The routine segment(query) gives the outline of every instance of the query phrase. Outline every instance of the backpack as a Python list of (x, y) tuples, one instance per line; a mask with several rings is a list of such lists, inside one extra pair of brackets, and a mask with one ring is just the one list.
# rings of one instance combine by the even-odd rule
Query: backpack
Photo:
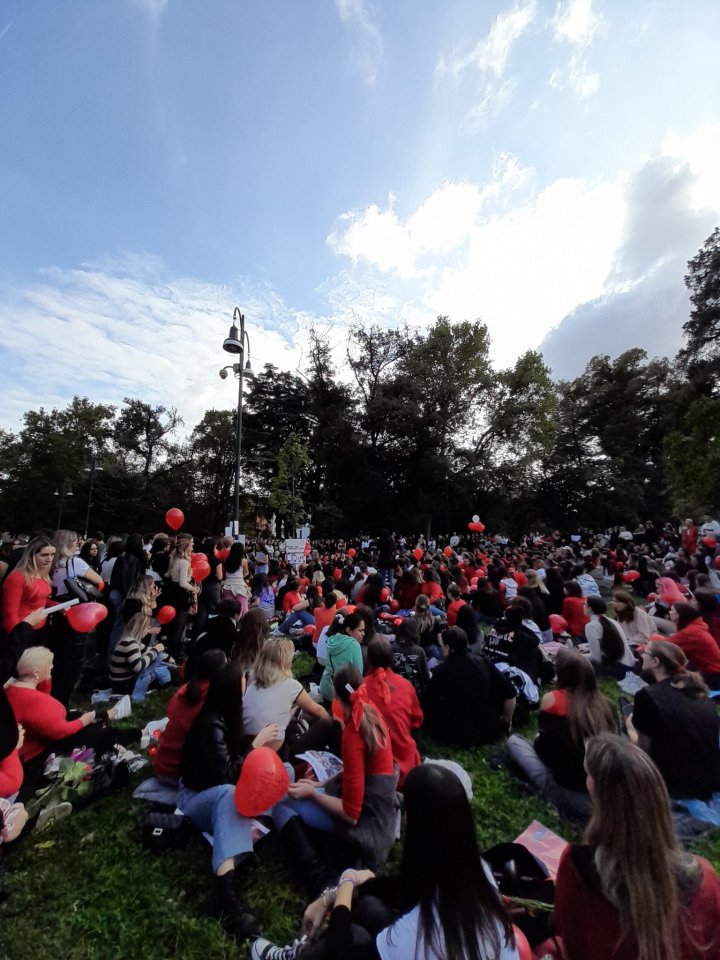
[(418, 696), (422, 692), (421, 673), (419, 665), (420, 657), (418, 654), (410, 654), (400, 651), (395, 651), (393, 654), (393, 664), (392, 669), (398, 675), (403, 677), (412, 684)]

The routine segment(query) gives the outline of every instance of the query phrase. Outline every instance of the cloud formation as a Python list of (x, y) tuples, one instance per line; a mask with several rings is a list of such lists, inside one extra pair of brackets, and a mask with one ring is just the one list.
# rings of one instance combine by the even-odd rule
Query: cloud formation
[(556, 89), (571, 89), (581, 101), (589, 98), (599, 91), (600, 75), (589, 68), (585, 52), (605, 25), (604, 19), (593, 10), (593, 0), (560, 0), (550, 23), (554, 38), (557, 43), (571, 45), (573, 51), (566, 63), (554, 70), (550, 77), (549, 84)]
[(365, 83), (371, 84), (375, 82), (383, 52), (383, 42), (381, 33), (374, 20), (371, 8), (367, 0), (335, 0), (335, 5), (339, 16), (350, 32), (352, 39), (353, 60)]

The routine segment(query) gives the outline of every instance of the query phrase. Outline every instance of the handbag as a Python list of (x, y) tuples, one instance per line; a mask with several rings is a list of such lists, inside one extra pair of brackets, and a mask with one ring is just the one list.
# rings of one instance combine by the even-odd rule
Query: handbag
[(98, 602), (102, 602), (102, 593), (96, 586), (83, 578), (76, 575), (74, 565), (74, 557), (69, 562), (73, 563), (72, 572), (72, 576), (67, 577), (64, 581), (67, 592), (71, 599), (78, 599), (81, 603)]

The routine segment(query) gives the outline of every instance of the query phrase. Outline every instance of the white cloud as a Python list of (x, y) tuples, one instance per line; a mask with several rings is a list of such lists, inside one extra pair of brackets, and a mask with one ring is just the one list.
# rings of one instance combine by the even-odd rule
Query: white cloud
[(703, 124), (696, 132), (685, 135), (669, 133), (663, 141), (662, 150), (665, 155), (684, 158), (695, 176), (695, 181), (692, 194), (694, 204), (697, 209), (704, 208), (720, 212), (720, 122)]
[(603, 18), (592, 10), (594, 0), (562, 0), (558, 4), (551, 23), (555, 39), (560, 42), (566, 42), (579, 47), (589, 45), (603, 25)]
[(584, 57), (574, 54), (564, 66), (555, 70), (552, 74), (549, 81), (550, 85), (557, 89), (569, 88), (574, 91), (580, 100), (588, 99), (598, 91), (600, 84), (600, 77), (598, 73), (590, 71)]
[(461, 57), (456, 57), (447, 62), (443, 59), (438, 65), (438, 73), (451, 73), (457, 78), (468, 68), (475, 68), (484, 74), (490, 73), (499, 78), (504, 74), (512, 48), (534, 19), (537, 8), (537, 0), (526, 0), (525, 4), (520, 2), (497, 16), (486, 37), (480, 40), (472, 51)]
[(268, 361), (283, 369), (294, 369), (299, 361), (304, 315), (291, 311), (272, 289), (252, 287), (242, 279), (225, 286), (205, 283), (191, 278), (171, 278), (158, 258), (138, 254), (85, 265), (73, 270), (47, 269), (38, 284), (0, 291), (0, 316), (4, 328), (2, 355), (5, 370), (12, 370), (12, 390), (3, 392), (0, 408), (0, 424), (15, 427), (24, 411), (42, 406), (64, 405), (74, 393), (90, 396), (94, 402), (120, 403), (126, 395), (177, 407), (191, 428), (209, 407), (232, 408), (237, 400), (232, 387), (218, 378), (218, 370), (231, 359), (221, 350), (237, 303), (246, 315), (253, 366), (258, 370)]
[(353, 57), (357, 68), (366, 83), (371, 84), (375, 82), (379, 65), (383, 51), (383, 42), (381, 33), (373, 19), (372, 12), (367, 0), (335, 0), (335, 5), (341, 20), (352, 32), (353, 42)]
[(485, 92), (480, 101), (469, 109), (462, 121), (461, 128), (463, 132), (472, 133), (482, 129), (492, 120), (498, 117), (508, 105), (517, 87), (517, 82), (515, 78), (511, 77), (499, 82), (489, 82), (485, 88)]

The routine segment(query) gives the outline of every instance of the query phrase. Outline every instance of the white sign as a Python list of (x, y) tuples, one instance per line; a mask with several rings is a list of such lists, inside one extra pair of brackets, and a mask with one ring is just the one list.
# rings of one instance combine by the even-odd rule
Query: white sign
[(284, 542), (284, 547), (287, 561), (295, 565), (305, 562), (305, 550), (307, 541), (306, 538), (287, 538)]

